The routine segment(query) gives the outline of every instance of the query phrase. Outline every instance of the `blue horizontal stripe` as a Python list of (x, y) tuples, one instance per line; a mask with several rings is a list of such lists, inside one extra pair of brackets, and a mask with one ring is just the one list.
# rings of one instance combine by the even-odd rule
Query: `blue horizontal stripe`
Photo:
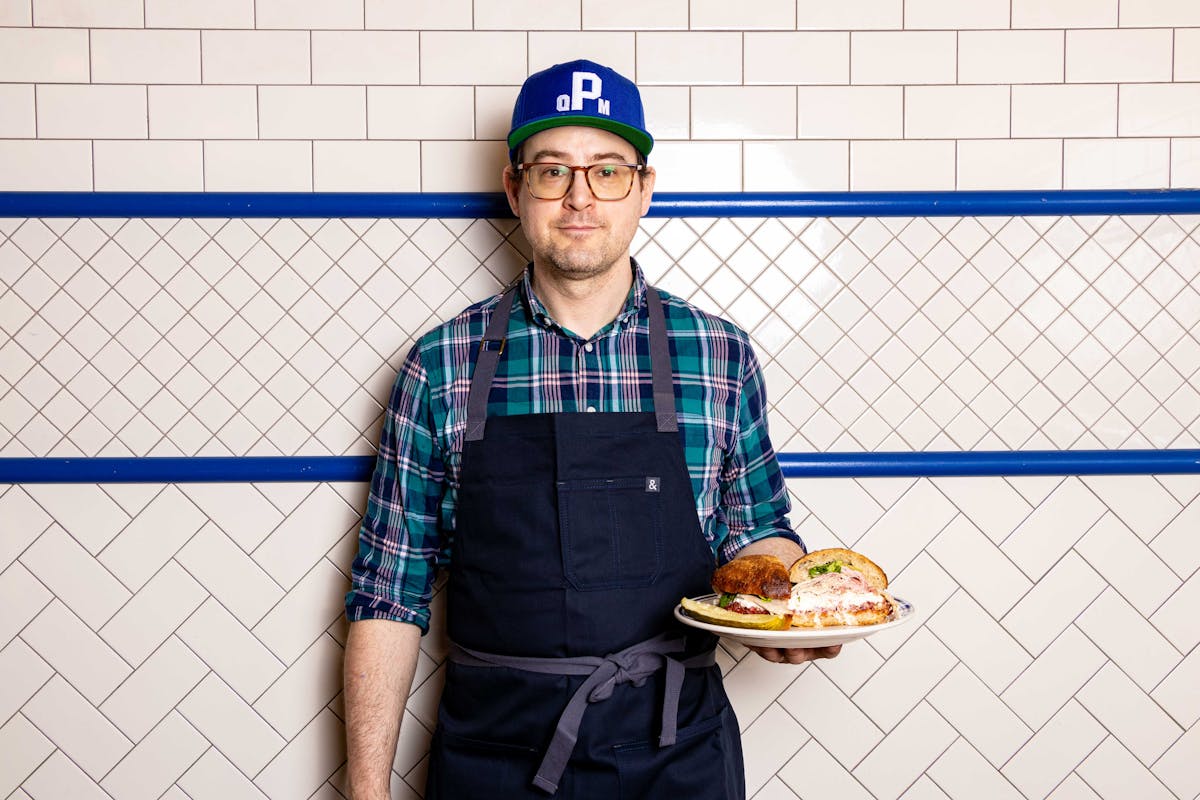
[[(785, 477), (905, 477), (1063, 475), (1139, 475), (1200, 473), (1200, 449), (1166, 449), (1160, 450), (1000, 451), (973, 451), (845, 453), (781, 453), (779, 457)], [(372, 456), (296, 456), (292, 457), (194, 457), (0, 458), (0, 484), (23, 483), (130, 483), (367, 481), (376, 459)]]
[[(1200, 212), (1200, 189), (1178, 190), (1071, 190), (1045, 191), (673, 193), (656, 193), (649, 217), (826, 217), (991, 216), (1145, 214), (1188, 214)], [(503, 193), (415, 193), (179, 192), (0, 192), (0, 217), (223, 218), (510, 218), (511, 214)]]

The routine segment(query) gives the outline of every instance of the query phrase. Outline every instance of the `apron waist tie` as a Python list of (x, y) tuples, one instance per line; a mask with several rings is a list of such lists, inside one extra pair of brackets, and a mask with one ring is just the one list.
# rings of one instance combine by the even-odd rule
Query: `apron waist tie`
[(710, 650), (683, 660), (670, 657), (685, 650), (685, 638), (664, 633), (615, 653), (601, 657), (591, 656), (554, 658), (522, 657), (484, 653), (451, 643), (449, 657), (452, 662), (473, 666), (505, 667), (546, 674), (587, 677), (571, 698), (559, 718), (554, 734), (533, 780), (533, 785), (553, 795), (576, 743), (581, 722), (588, 704), (608, 699), (618, 684), (629, 683), (640, 688), (648, 677), (660, 670), (666, 669), (660, 746), (674, 745), (676, 738), (678, 709), (685, 669), (707, 667), (715, 664), (715, 650)]

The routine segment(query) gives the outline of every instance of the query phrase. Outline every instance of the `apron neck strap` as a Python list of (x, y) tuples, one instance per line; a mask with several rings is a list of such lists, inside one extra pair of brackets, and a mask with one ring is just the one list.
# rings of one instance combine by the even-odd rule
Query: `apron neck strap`
[[(505, 348), (507, 330), (517, 286), (504, 293), (494, 311), (479, 346), (479, 351), (472, 377), (467, 401), (465, 441), (481, 441), (484, 435), (490, 391), (500, 358)], [(661, 297), (654, 287), (648, 285), (645, 292), (649, 316), (649, 335), (654, 407), (658, 432), (677, 432), (678, 426), (675, 410), (671, 360)]]

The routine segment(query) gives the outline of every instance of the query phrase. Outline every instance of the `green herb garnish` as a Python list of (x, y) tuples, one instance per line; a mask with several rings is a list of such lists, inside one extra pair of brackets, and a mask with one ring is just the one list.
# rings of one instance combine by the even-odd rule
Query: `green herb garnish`
[(809, 578), (813, 578), (819, 575), (831, 572), (841, 572), (843, 565), (841, 561), (835, 560), (811, 567), (808, 571)]
[(728, 593), (722, 593), (718, 601), (717, 605), (722, 608), (725, 608), (731, 604), (736, 597), (736, 594)]

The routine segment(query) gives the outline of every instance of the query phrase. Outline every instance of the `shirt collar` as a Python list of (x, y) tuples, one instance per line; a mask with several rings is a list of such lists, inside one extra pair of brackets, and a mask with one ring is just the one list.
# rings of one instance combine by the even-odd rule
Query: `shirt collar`
[[(645, 305), (646, 282), (642, 269), (635, 259), (631, 259), (634, 276), (632, 287), (622, 310), (613, 321), (597, 332), (596, 336), (603, 335), (618, 325), (623, 326), (635, 321), (639, 312)], [(531, 261), (524, 271), (521, 282), (523, 294), (530, 317), (533, 323), (551, 331), (564, 331), (554, 320), (549, 312), (533, 291), (532, 280), (534, 266)]]

